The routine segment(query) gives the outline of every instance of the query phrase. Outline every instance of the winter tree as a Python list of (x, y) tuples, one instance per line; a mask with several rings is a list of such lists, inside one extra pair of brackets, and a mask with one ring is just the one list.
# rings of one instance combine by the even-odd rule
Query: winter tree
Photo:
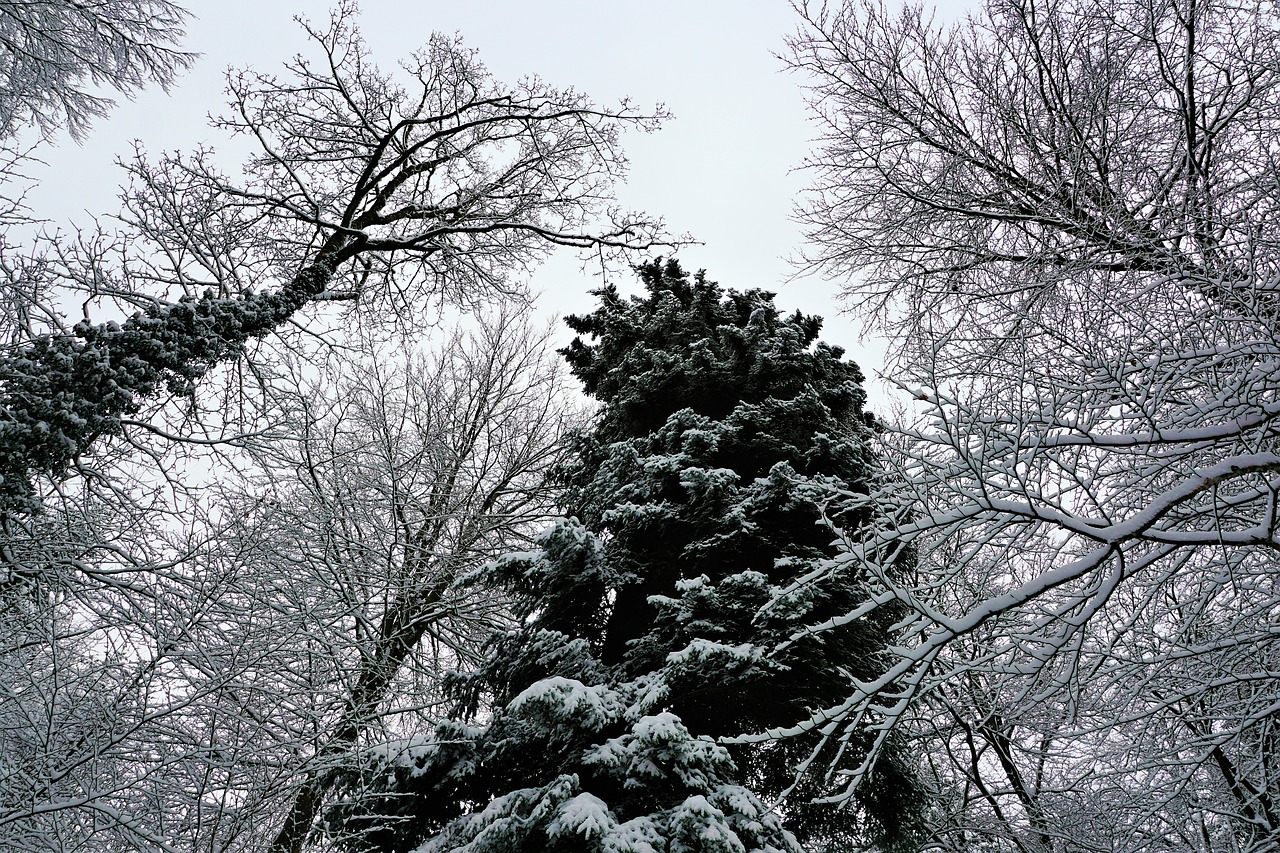
[(442, 715), (438, 674), (474, 654), (487, 634), (507, 621), (503, 599), (455, 587), (456, 578), (528, 538), (551, 511), (544, 470), (556, 460), (568, 410), (544, 338), (509, 313), (491, 317), (432, 346), (377, 347), (362, 355), (353, 345), (326, 362), (277, 363), (271, 385), (275, 400), (269, 430), (242, 440), (235, 464), (207, 458), (219, 476), (158, 524), (145, 513), (118, 518), (124, 504), (95, 500), (92, 493), (36, 520), (42, 539), (14, 541), (35, 572), (0, 587), (5, 635), (0, 660), (7, 676), (0, 693), (0, 849), (45, 850), (80, 844), (103, 850), (165, 850), (178, 837), (196, 849), (251, 850), (300, 848), (337, 769), (381, 742), (428, 730)]
[[(501, 598), (458, 590), (453, 579), (522, 542), (548, 506), (541, 472), (558, 453), (558, 434), (569, 414), (536, 333), (519, 323), (522, 275), (557, 245), (606, 252), (650, 244), (657, 224), (613, 209), (611, 190), (625, 168), (618, 135), (659, 121), (625, 103), (610, 108), (531, 79), (504, 87), (455, 38), (433, 37), (397, 79), (374, 68), (345, 3), (324, 26), (307, 26), (312, 50), (276, 76), (242, 72), (230, 78), (231, 112), (218, 125), (259, 145), (239, 181), (220, 175), (209, 152), (130, 160), (119, 233), (89, 233), (0, 256), (1, 289), (14, 307), (0, 321), (0, 645), (0, 849), (88, 849), (297, 849), (347, 753), (428, 728), (439, 720), (437, 670), (465, 658), (502, 617)], [(460, 312), (475, 315), (439, 347), (405, 342), (449, 327)], [(87, 319), (73, 323), (59, 309), (84, 304)]]
[(46, 142), (65, 129), (74, 140), (83, 141), (93, 120), (104, 116), (113, 103), (102, 91), (113, 89), (128, 96), (151, 83), (166, 87), (195, 57), (178, 49), (186, 12), (167, 0), (112, 0), (90, 4), (59, 0), (38, 3), (16, 0), (0, 3), (0, 227), (6, 231), (0, 238), (0, 347), (15, 347), (42, 331), (57, 313), (41, 252), (22, 247), (8, 233), (10, 227), (31, 217), (24, 204), (22, 170), (36, 146), (33, 133)]
[(92, 121), (105, 115), (113, 101), (93, 90), (108, 86), (128, 96), (151, 83), (166, 87), (195, 57), (175, 47), (185, 34), (181, 26), (188, 13), (168, 0), (110, 0), (103, 2), (4, 0), (0, 8), (0, 139), (10, 140), (25, 128), (34, 128), (47, 138), (66, 130), (75, 140), (83, 140)]
[[(795, 775), (815, 740), (725, 748), (717, 738), (791, 722), (880, 674), (889, 614), (847, 621), (820, 637), (793, 637), (799, 626), (841, 615), (861, 600), (858, 573), (825, 576), (761, 608), (834, 554), (815, 497), (833, 488), (862, 493), (874, 468), (861, 374), (839, 349), (817, 342), (819, 318), (779, 312), (770, 293), (726, 291), (700, 274), (690, 277), (672, 260), (639, 266), (644, 294), (625, 298), (612, 286), (599, 290), (597, 311), (568, 319), (579, 337), (564, 352), (574, 374), (602, 408), (559, 475), (566, 516), (543, 533), (532, 550), (507, 554), (476, 574), (472, 582), (510, 597), (518, 622), (490, 640), (481, 664), (451, 677), (454, 719), (351, 775), (329, 821), (330, 832), (352, 850), (588, 850), (795, 851), (863, 840), (908, 838), (919, 789), (891, 754), (853, 808), (813, 807), (808, 800), (831, 791), (821, 776)], [(857, 503), (829, 508), (846, 529), (858, 529), (867, 512)], [(785, 807), (770, 807), (795, 789)]]
[(656, 222), (615, 210), (611, 191), (626, 169), (618, 138), (624, 128), (655, 129), (660, 118), (624, 102), (606, 108), (573, 91), (557, 91), (534, 78), (502, 86), (458, 39), (436, 35), (406, 65), (402, 81), (376, 68), (354, 23), (355, 5), (343, 2), (325, 26), (305, 25), (314, 51), (289, 63), (283, 76), (240, 71), (229, 78), (231, 112), (215, 122), (222, 131), (251, 139), (257, 148), (240, 182), (221, 175), (209, 151), (151, 159), (140, 151), (130, 165), (131, 182), (122, 216), (128, 230), (118, 241), (84, 240), (41, 271), (117, 318), (64, 324), (56, 314), (0, 361), (0, 512), (21, 517), (39, 509), (41, 494), (68, 475), (97, 442), (136, 431), (137, 411), (156, 398), (186, 394), (211, 368), (240, 356), (253, 342), (337, 304), (393, 323), (429, 321), (440, 302), (470, 304), (519, 292), (519, 275), (557, 245), (601, 251), (652, 247), (659, 238)]
[[(896, 11), (868, 2), (798, 6), (804, 23), (792, 43), (792, 67), (805, 74), (824, 135), (802, 210), (812, 266), (847, 278), (847, 292), (889, 333), (895, 348), (891, 373), (914, 399), (913, 413), (880, 442), (888, 473), (870, 503), (884, 532), (871, 539), (850, 537), (832, 571), (861, 571), (876, 579), (875, 596), (847, 616), (871, 619), (883, 607), (906, 611), (890, 666), (802, 724), (770, 735), (819, 732), (838, 740), (875, 723), (885, 746), (908, 733), (929, 739), (927, 770), (952, 799), (939, 799), (937, 844), (953, 850), (1263, 850), (1280, 841), (1275, 716), (1280, 690), (1277, 668), (1277, 395), (1280, 172), (1274, 146), (1280, 127), (1280, 39), (1274, 3), (1207, 0), (992, 0), (954, 26), (935, 23), (919, 7)], [(853, 793), (874, 767), (874, 750), (861, 762), (842, 757)], [(907, 551), (918, 566), (909, 577), (888, 570)]]
[[(514, 546), (525, 545), (553, 510), (546, 471), (562, 456), (564, 430), (576, 424), (576, 413), (547, 345), (549, 331), (536, 332), (510, 308), (481, 321), (475, 331), (444, 339), (433, 353), (364, 360), (353, 368), (344, 354), (332, 367), (340, 381), (292, 398), (293, 439), (268, 441), (254, 451), (271, 487), (251, 489), (274, 504), (258, 535), (267, 565), (306, 567), (308, 576), (293, 581), (300, 609), (308, 610), (293, 636), (311, 647), (321, 630), (328, 634), (328, 676), (306, 709), (325, 720), (304, 752), (308, 762), (285, 787), (292, 799), (278, 814), (264, 815), (256, 830), (280, 825), (270, 850), (295, 851), (303, 847), (339, 770), (361, 753), (388, 740), (429, 730), (441, 717), (440, 673), (474, 660), (488, 634), (509, 620), (504, 598), (458, 586), (455, 581)], [(336, 586), (331, 616), (321, 618), (305, 600)]]

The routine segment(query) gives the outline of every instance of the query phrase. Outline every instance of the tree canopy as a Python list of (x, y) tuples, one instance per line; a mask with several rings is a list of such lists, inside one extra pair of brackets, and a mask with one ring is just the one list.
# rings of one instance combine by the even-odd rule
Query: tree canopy
[[(64, 324), (55, 309), (26, 312), (50, 318), (38, 328), (23, 329), (12, 350), (0, 356), (0, 514), (20, 516), (40, 511), (40, 489), (62, 480), (100, 442), (125, 433), (131, 417), (168, 391), (182, 395), (216, 366), (241, 355), (248, 343), (280, 330), (309, 308), (338, 305), (363, 313), (365, 323), (429, 325), (435, 299), (470, 306), (519, 294), (511, 278), (558, 246), (604, 250), (648, 249), (662, 241), (658, 222), (616, 209), (611, 193), (627, 167), (620, 145), (621, 128), (656, 129), (663, 115), (640, 111), (627, 101), (601, 107), (582, 94), (532, 80), (501, 84), (458, 38), (436, 34), (403, 65), (403, 83), (374, 66), (355, 20), (355, 3), (343, 2), (324, 26), (304, 23), (312, 53), (295, 57), (280, 76), (241, 71), (228, 75), (231, 111), (213, 122), (220, 130), (255, 141), (243, 183), (224, 177), (206, 150), (152, 160), (140, 152), (128, 165), (131, 179), (122, 216), (129, 238), (119, 251), (95, 253), (39, 268), (44, 290), (61, 288), (122, 318)], [(159, 49), (132, 59), (140, 74), (155, 76), (184, 60)], [(173, 35), (178, 12), (156, 17), (157, 37)]]
[[(518, 545), (548, 516), (543, 471), (559, 457), (563, 425), (576, 421), (540, 332), (528, 323), (524, 275), (557, 246), (621, 253), (660, 240), (657, 221), (618, 209), (612, 191), (625, 172), (621, 128), (655, 129), (662, 116), (620, 101), (611, 107), (535, 79), (500, 83), (456, 36), (433, 35), (393, 73), (378, 70), (356, 26), (356, 3), (342, 2), (318, 24), (300, 20), (308, 45), (278, 73), (230, 72), (226, 113), (212, 121), (219, 132), (250, 142), (242, 173), (226, 177), (226, 151), (129, 156), (115, 228), (32, 235), (15, 227), (24, 214), (19, 192), (0, 188), (0, 476), (0, 778), (0, 849), (294, 849), (305, 844), (337, 766), (366, 741), (423, 728), (447, 660), (468, 658), (502, 615), (502, 601), (453, 586), (457, 576)], [(192, 58), (173, 49), (185, 12), (162, 0), (0, 2), (0, 179), (17, 179), (11, 134), (23, 128), (79, 135), (106, 106), (96, 83), (128, 95), (148, 81), (165, 83)]]
[(94, 89), (107, 86), (129, 96), (150, 83), (168, 86), (178, 72), (190, 65), (195, 56), (176, 47), (185, 34), (182, 25), (189, 13), (168, 0), (113, 0), (95, 3), (6, 0), (0, 3), (0, 97), (0, 140), (9, 140), (25, 128), (34, 127), (48, 138), (65, 129), (75, 140), (83, 140), (92, 121), (105, 115), (114, 102)]
[[(798, 4), (803, 26), (791, 42), (793, 67), (805, 74), (822, 137), (802, 206), (811, 264), (845, 276), (845, 289), (892, 338), (889, 372), (915, 402), (913, 411), (881, 435), (886, 476), (872, 506), (883, 511), (876, 536), (850, 544), (843, 558), (878, 579), (867, 601), (907, 610), (890, 669), (794, 731), (858, 729), (868, 720), (922, 738), (936, 787), (947, 792), (934, 838), (943, 849), (1167, 851), (1272, 850), (1280, 837), (1280, 776), (1276, 772), (1277, 630), (1278, 360), (1276, 284), (1280, 271), (1275, 140), (1280, 132), (1280, 41), (1274, 3), (1206, 0), (988, 0), (959, 22), (944, 23), (918, 8), (854, 1)], [(876, 571), (906, 548), (918, 566), (909, 579)], [(847, 764), (853, 786), (872, 767)]]
[[(559, 472), (566, 517), (543, 533), (535, 550), (505, 555), (477, 575), (474, 581), (510, 596), (516, 623), (490, 640), (482, 665), (452, 678), (455, 718), (349, 781), (339, 821), (354, 849), (449, 849), (466, 844), (475, 850), (642, 850), (668, 843), (692, 850), (799, 850), (806, 841), (844, 841), (902, 834), (919, 793), (909, 774), (890, 760), (857, 809), (813, 809), (805, 803), (825, 785), (812, 777), (780, 812), (766, 805), (792, 788), (806, 745), (725, 747), (716, 739), (786, 724), (841, 696), (853, 680), (879, 674), (887, 621), (851, 620), (817, 642), (788, 640), (797, 626), (845, 613), (859, 598), (859, 578), (844, 575), (794, 587), (835, 551), (815, 499), (831, 490), (864, 493), (873, 469), (861, 372), (838, 348), (818, 342), (819, 318), (781, 313), (767, 291), (725, 291), (701, 273), (689, 277), (674, 260), (638, 266), (644, 294), (625, 298), (612, 286), (597, 291), (598, 310), (567, 321), (581, 336), (563, 351), (574, 374), (601, 404), (593, 429), (578, 435), (575, 459)], [(830, 520), (855, 530), (862, 510), (833, 503)], [(785, 600), (764, 607), (784, 586), (793, 588)]]

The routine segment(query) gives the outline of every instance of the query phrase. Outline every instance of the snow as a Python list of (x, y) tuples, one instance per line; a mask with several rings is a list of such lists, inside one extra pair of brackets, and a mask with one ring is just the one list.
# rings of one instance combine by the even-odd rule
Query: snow
[(680, 472), (681, 486), (687, 489), (709, 490), (716, 489), (727, 489), (735, 485), (740, 478), (736, 471), (726, 468), (717, 468), (685, 467)]
[(641, 816), (617, 825), (602, 839), (602, 849), (608, 853), (658, 853), (665, 848), (665, 840), (659, 831), (653, 819), (647, 816)]
[(555, 838), (565, 835), (581, 835), (587, 839), (595, 838), (611, 831), (617, 826), (616, 822), (604, 801), (588, 792), (582, 792), (566, 802), (560, 807), (558, 815), (547, 828), (547, 832), (550, 837)]
[(748, 818), (757, 818), (762, 814), (761, 803), (748, 789), (734, 785), (732, 786), (723, 786), (717, 794), (724, 799), (731, 810)]
[(726, 659), (723, 665), (744, 666), (760, 662), (765, 656), (765, 652), (759, 647), (749, 643), (729, 645), (702, 638), (693, 639), (684, 649), (668, 653), (667, 662), (673, 665), (685, 665), (710, 659)]
[(677, 715), (668, 712), (661, 713), (644, 717), (635, 724), (633, 731), (637, 738), (647, 741), (672, 740), (681, 740), (689, 737), (689, 733)]
[(556, 676), (540, 680), (524, 690), (508, 705), (508, 711), (513, 714), (527, 714), (542, 710), (557, 718), (572, 718), (589, 727), (600, 728), (622, 715), (622, 706), (615, 690), (605, 685), (588, 686), (575, 679)]
[(717, 851), (721, 853), (746, 853), (745, 846), (726, 820), (724, 812), (717, 808), (703, 795), (692, 795), (672, 811), (671, 824), (687, 838), (697, 838), (699, 843), (694, 846), (683, 844), (673, 844), (672, 849), (683, 849), (692, 851)]
[(630, 684), (634, 697), (632, 702), (625, 712), (625, 717), (630, 720), (638, 719), (667, 699), (669, 692), (669, 685), (660, 673), (647, 673)]

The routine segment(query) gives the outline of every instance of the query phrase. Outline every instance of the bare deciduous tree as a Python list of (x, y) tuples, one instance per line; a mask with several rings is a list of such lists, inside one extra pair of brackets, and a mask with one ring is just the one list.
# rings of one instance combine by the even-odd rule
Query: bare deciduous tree
[[(844, 564), (874, 577), (863, 611), (905, 606), (901, 645), (887, 674), (796, 728), (846, 737), (868, 724), (881, 736), (929, 733), (936, 776), (958, 799), (938, 801), (942, 836), (953, 849), (1262, 850), (1280, 839), (1274, 724), (1280, 689), (1277, 569), (1278, 409), (1280, 234), (1275, 227), (1280, 178), (1274, 141), (1280, 133), (1280, 38), (1273, 4), (1178, 0), (995, 0), (954, 27), (932, 23), (918, 8), (897, 12), (851, 1), (832, 11), (801, 4), (804, 27), (792, 42), (794, 68), (807, 73), (824, 136), (801, 217), (809, 225), (810, 264), (849, 277), (848, 289), (895, 340), (893, 371), (920, 414), (884, 434), (886, 481), (868, 505), (884, 508), (885, 533), (873, 542), (849, 540)], [(909, 580), (882, 570), (906, 550), (919, 565)], [(867, 765), (848, 770), (855, 785)]]
[[(0, 621), (0, 682), (0, 847), (11, 849), (295, 850), (307, 842), (335, 769), (353, 753), (412, 736), (433, 721), (436, 679), (502, 618), (501, 601), (477, 600), (454, 581), (496, 553), (517, 546), (543, 510), (542, 478), (570, 412), (539, 335), (520, 322), (523, 274), (555, 246), (621, 252), (659, 240), (660, 223), (613, 210), (611, 190), (624, 171), (620, 132), (658, 124), (626, 103), (608, 109), (532, 79), (501, 87), (455, 38), (434, 37), (397, 80), (374, 69), (344, 3), (324, 27), (307, 27), (315, 51), (279, 75), (233, 74), (225, 129), (250, 139), (258, 152), (239, 181), (219, 173), (210, 154), (133, 159), (119, 234), (81, 234), (48, 244), (42, 254), (8, 249), (0, 260), (0, 289), (15, 310), (0, 317)], [(476, 312), (497, 302), (507, 306), (433, 347), (406, 344), (442, 327), (447, 305)], [(58, 310), (83, 304), (86, 320), (74, 324)]]
[(546, 333), (536, 334), (508, 308), (468, 336), (456, 335), (431, 356), (394, 359), (395, 368), (366, 365), (331, 394), (295, 398), (296, 441), (274, 441), (257, 451), (273, 484), (273, 545), (298, 554), (311, 569), (313, 584), (329, 584), (342, 592), (344, 634), (334, 648), (348, 668), (335, 682), (339, 698), (320, 737), (309, 746), (306, 773), (289, 787), (292, 797), (270, 850), (298, 852), (308, 840), (336, 774), (362, 741), (364, 748), (422, 733), (434, 722), (440, 674), (469, 660), (506, 616), (501, 602), (457, 582), (506, 550), (526, 544), (554, 509), (547, 473), (566, 447), (561, 438), (575, 417), (559, 367), (551, 363)]
[[(508, 309), (442, 341), (432, 350), (368, 339), (325, 363), (275, 362), (272, 431), (205, 460), (204, 488), (177, 511), (150, 525), (108, 515), (67, 536), (66, 554), (51, 554), (52, 530), (26, 550), (51, 565), (5, 584), (7, 633), (0, 661), (9, 674), (0, 698), (0, 847), (36, 850), (91, 843), (97, 849), (302, 849), (336, 771), (358, 751), (410, 737), (433, 725), (441, 672), (467, 658), (504, 617), (502, 602), (472, 594), (457, 581), (499, 553), (521, 545), (549, 510), (544, 475), (560, 451), (561, 432), (572, 416), (544, 338)], [(73, 547), (85, 552), (83, 570), (70, 569)], [(108, 539), (111, 547), (82, 545)]]
[(659, 223), (614, 209), (611, 190), (626, 168), (619, 137), (624, 128), (653, 129), (662, 116), (642, 113), (626, 102), (601, 108), (580, 93), (556, 90), (533, 78), (502, 87), (456, 39), (436, 36), (406, 64), (403, 84), (375, 68), (353, 23), (354, 5), (345, 2), (325, 27), (306, 26), (317, 57), (291, 62), (283, 78), (244, 72), (230, 76), (231, 112), (217, 124), (250, 139), (258, 152), (247, 164), (243, 183), (221, 176), (207, 151), (152, 161), (141, 155), (132, 163), (121, 251), (72, 253), (59, 268), (62, 284), (130, 316), (119, 322), (81, 322), (37, 337), (0, 361), (0, 507), (12, 514), (30, 512), (40, 505), (33, 478), (59, 480), (97, 441), (123, 432), (132, 411), (169, 391), (187, 392), (212, 366), (239, 356), (250, 342), (300, 321), (312, 307), (341, 301), (370, 321), (429, 323), (441, 301), (471, 303), (520, 292), (519, 274), (557, 245), (605, 251), (649, 248), (661, 240)]
[(92, 121), (105, 115), (113, 103), (93, 89), (108, 86), (128, 96), (151, 83), (167, 86), (195, 57), (173, 47), (185, 34), (181, 26), (188, 13), (168, 0), (109, 0), (105, 2), (6, 0), (0, 4), (0, 138), (10, 138), (26, 127), (36, 127), (45, 138), (66, 129), (75, 140), (83, 140)]

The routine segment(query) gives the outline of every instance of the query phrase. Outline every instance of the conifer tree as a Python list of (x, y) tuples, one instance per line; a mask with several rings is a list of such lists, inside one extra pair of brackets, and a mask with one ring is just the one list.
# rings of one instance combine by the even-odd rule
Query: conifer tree
[[(877, 676), (888, 625), (858, 620), (816, 639), (785, 643), (797, 627), (848, 612), (859, 599), (857, 577), (829, 579), (766, 609), (767, 601), (834, 552), (814, 497), (830, 491), (863, 492), (874, 462), (866, 447), (873, 420), (865, 412), (861, 373), (839, 348), (818, 342), (819, 317), (781, 314), (765, 291), (735, 292), (661, 260), (637, 267), (646, 294), (624, 298), (612, 285), (598, 291), (598, 310), (567, 321), (580, 336), (563, 352), (576, 376), (602, 406), (593, 429), (579, 437), (575, 462), (562, 472), (564, 519), (540, 536), (536, 551), (506, 555), (475, 578), (511, 597), (517, 623), (490, 642), (482, 666), (451, 679), (456, 714), (425, 743), (415, 743), (351, 779), (332, 822), (355, 849), (447, 851), (580, 851), (726, 853), (799, 850), (900, 835), (919, 797), (910, 777), (889, 757), (857, 810), (808, 805), (822, 781), (803, 780), (798, 796), (772, 812), (768, 805), (788, 789), (812, 741), (725, 747), (716, 739), (792, 723), (846, 695), (851, 679)], [(856, 530), (857, 510), (835, 511), (837, 524)]]

